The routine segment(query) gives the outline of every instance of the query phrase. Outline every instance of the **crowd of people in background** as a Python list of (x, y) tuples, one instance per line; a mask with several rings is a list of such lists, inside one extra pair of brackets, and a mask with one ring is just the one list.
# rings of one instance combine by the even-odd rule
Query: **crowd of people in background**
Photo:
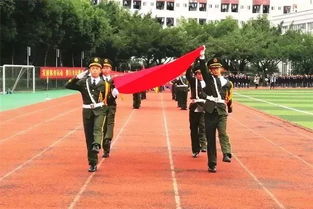
[(226, 76), (229, 80), (233, 82), (235, 88), (248, 88), (252, 87), (256, 88), (259, 86), (263, 86), (272, 88), (276, 87), (291, 88), (295, 88), (297, 87), (302, 88), (306, 88), (313, 87), (313, 75), (275, 75), (275, 74), (264, 77), (261, 75), (255, 74), (257, 75), (251, 76), (239, 73), (241, 74), (230, 74)]

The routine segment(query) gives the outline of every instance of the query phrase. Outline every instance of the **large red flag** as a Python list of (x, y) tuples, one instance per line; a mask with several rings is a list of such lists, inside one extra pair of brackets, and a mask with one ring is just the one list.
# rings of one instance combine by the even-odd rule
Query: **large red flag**
[(132, 73), (127, 74), (113, 78), (116, 87), (120, 93), (125, 93), (127, 94), (139, 92), (159, 86), (163, 85), (168, 82), (172, 80), (188, 69), (193, 62), (200, 56), (200, 51), (205, 48), (202, 46), (198, 48), (169, 63), (156, 66)]

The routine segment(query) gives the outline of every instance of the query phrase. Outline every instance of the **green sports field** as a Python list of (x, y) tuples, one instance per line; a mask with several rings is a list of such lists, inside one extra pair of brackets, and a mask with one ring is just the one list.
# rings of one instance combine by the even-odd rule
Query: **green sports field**
[(0, 111), (1, 111), (18, 108), (20, 107), (46, 101), (52, 99), (61, 97), (72, 94), (77, 93), (76, 91), (68, 90), (51, 90), (47, 91), (36, 91), (35, 93), (29, 92), (19, 92), (11, 94), (0, 95)]
[(304, 127), (308, 128), (313, 129), (313, 89), (277, 89), (273, 90), (265, 89), (235, 89), (234, 94), (234, 100), (245, 105), (252, 107), (267, 113), (278, 117), (292, 122)]

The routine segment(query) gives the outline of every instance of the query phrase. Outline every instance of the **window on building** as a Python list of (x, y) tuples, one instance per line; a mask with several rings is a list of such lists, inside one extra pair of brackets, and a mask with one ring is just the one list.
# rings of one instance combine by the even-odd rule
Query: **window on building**
[(141, 1), (133, 1), (133, 9), (141, 9)]
[(231, 7), (231, 12), (233, 12), (237, 13), (238, 11), (238, 4), (232, 4)]
[(192, 22), (197, 23), (197, 18), (188, 18), (188, 22)]
[(174, 26), (174, 18), (166, 18), (166, 26), (170, 27), (173, 26)]
[(197, 2), (189, 2), (189, 11), (196, 11), (197, 10), (197, 6), (198, 6)]
[(164, 10), (165, 6), (165, 2), (163, 1), (157, 1), (156, 4), (156, 9), (159, 10)]
[(269, 13), (269, 7), (271, 6), (267, 5), (263, 5), (263, 13)]
[(153, 7), (154, 6), (154, 2), (151, 2), (150, 5), (151, 6)]
[(219, 4), (216, 4), (215, 7), (216, 8), (218, 9), (219, 8)]
[(131, 8), (131, 0), (124, 0), (123, 3), (123, 7), (127, 8)]
[(221, 12), (228, 12), (229, 10), (229, 4), (221, 4)]
[(313, 30), (313, 22), (309, 22), (308, 24), (307, 22), (308, 28), (308, 30)]
[(252, 9), (252, 13), (260, 13), (261, 5), (253, 5)]
[(206, 3), (199, 3), (199, 11), (206, 11)]
[(281, 7), (278, 7), (278, 10), (281, 10)]
[(273, 6), (271, 6), (271, 10), (275, 10), (275, 7)]
[(241, 4), (240, 9), (244, 9), (244, 5), (242, 5)]
[(178, 3), (176, 3), (176, 7), (179, 7), (181, 5)]
[(169, 10), (173, 11), (174, 9), (174, 2), (167, 2), (167, 10)]
[(291, 6), (284, 6), (283, 9), (283, 13), (285, 14), (290, 13), (291, 10)]
[(251, 8), (251, 6), (247, 6), (247, 10), (250, 10)]
[(199, 24), (202, 25), (206, 23), (206, 19), (204, 19), (200, 18), (199, 20)]
[(148, 3), (144, 2), (143, 1), (142, 6), (146, 6), (146, 4)]
[(163, 17), (156, 17), (157, 22), (158, 22), (162, 25), (164, 25), (164, 22), (165, 18)]
[(208, 8), (212, 8), (212, 4), (208, 4)]

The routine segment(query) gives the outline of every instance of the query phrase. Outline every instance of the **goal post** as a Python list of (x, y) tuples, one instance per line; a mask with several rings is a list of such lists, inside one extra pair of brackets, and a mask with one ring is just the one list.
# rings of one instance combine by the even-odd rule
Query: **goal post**
[[(31, 79), (32, 81), (32, 88), (33, 94), (35, 91), (35, 67), (32, 65), (10, 65), (6, 64), (2, 66), (2, 93), (5, 94), (6, 94), (6, 89), (10, 89), (6, 86), (10, 85), (11, 89), (9, 90), (12, 92), (14, 92), (20, 80), (25, 80), (28, 88), (28, 86)], [(11, 69), (11, 71), (16, 70), (18, 70), (18, 72), (11, 73), (11, 77), (6, 75), (10, 68)], [(32, 74), (32, 79), (29, 75), (29, 70), (31, 70)], [(10, 82), (8, 82), (8, 77), (10, 80)], [(26, 79), (25, 76), (25, 71), (26, 73)], [(11, 86), (12, 84), (12, 88)]]

